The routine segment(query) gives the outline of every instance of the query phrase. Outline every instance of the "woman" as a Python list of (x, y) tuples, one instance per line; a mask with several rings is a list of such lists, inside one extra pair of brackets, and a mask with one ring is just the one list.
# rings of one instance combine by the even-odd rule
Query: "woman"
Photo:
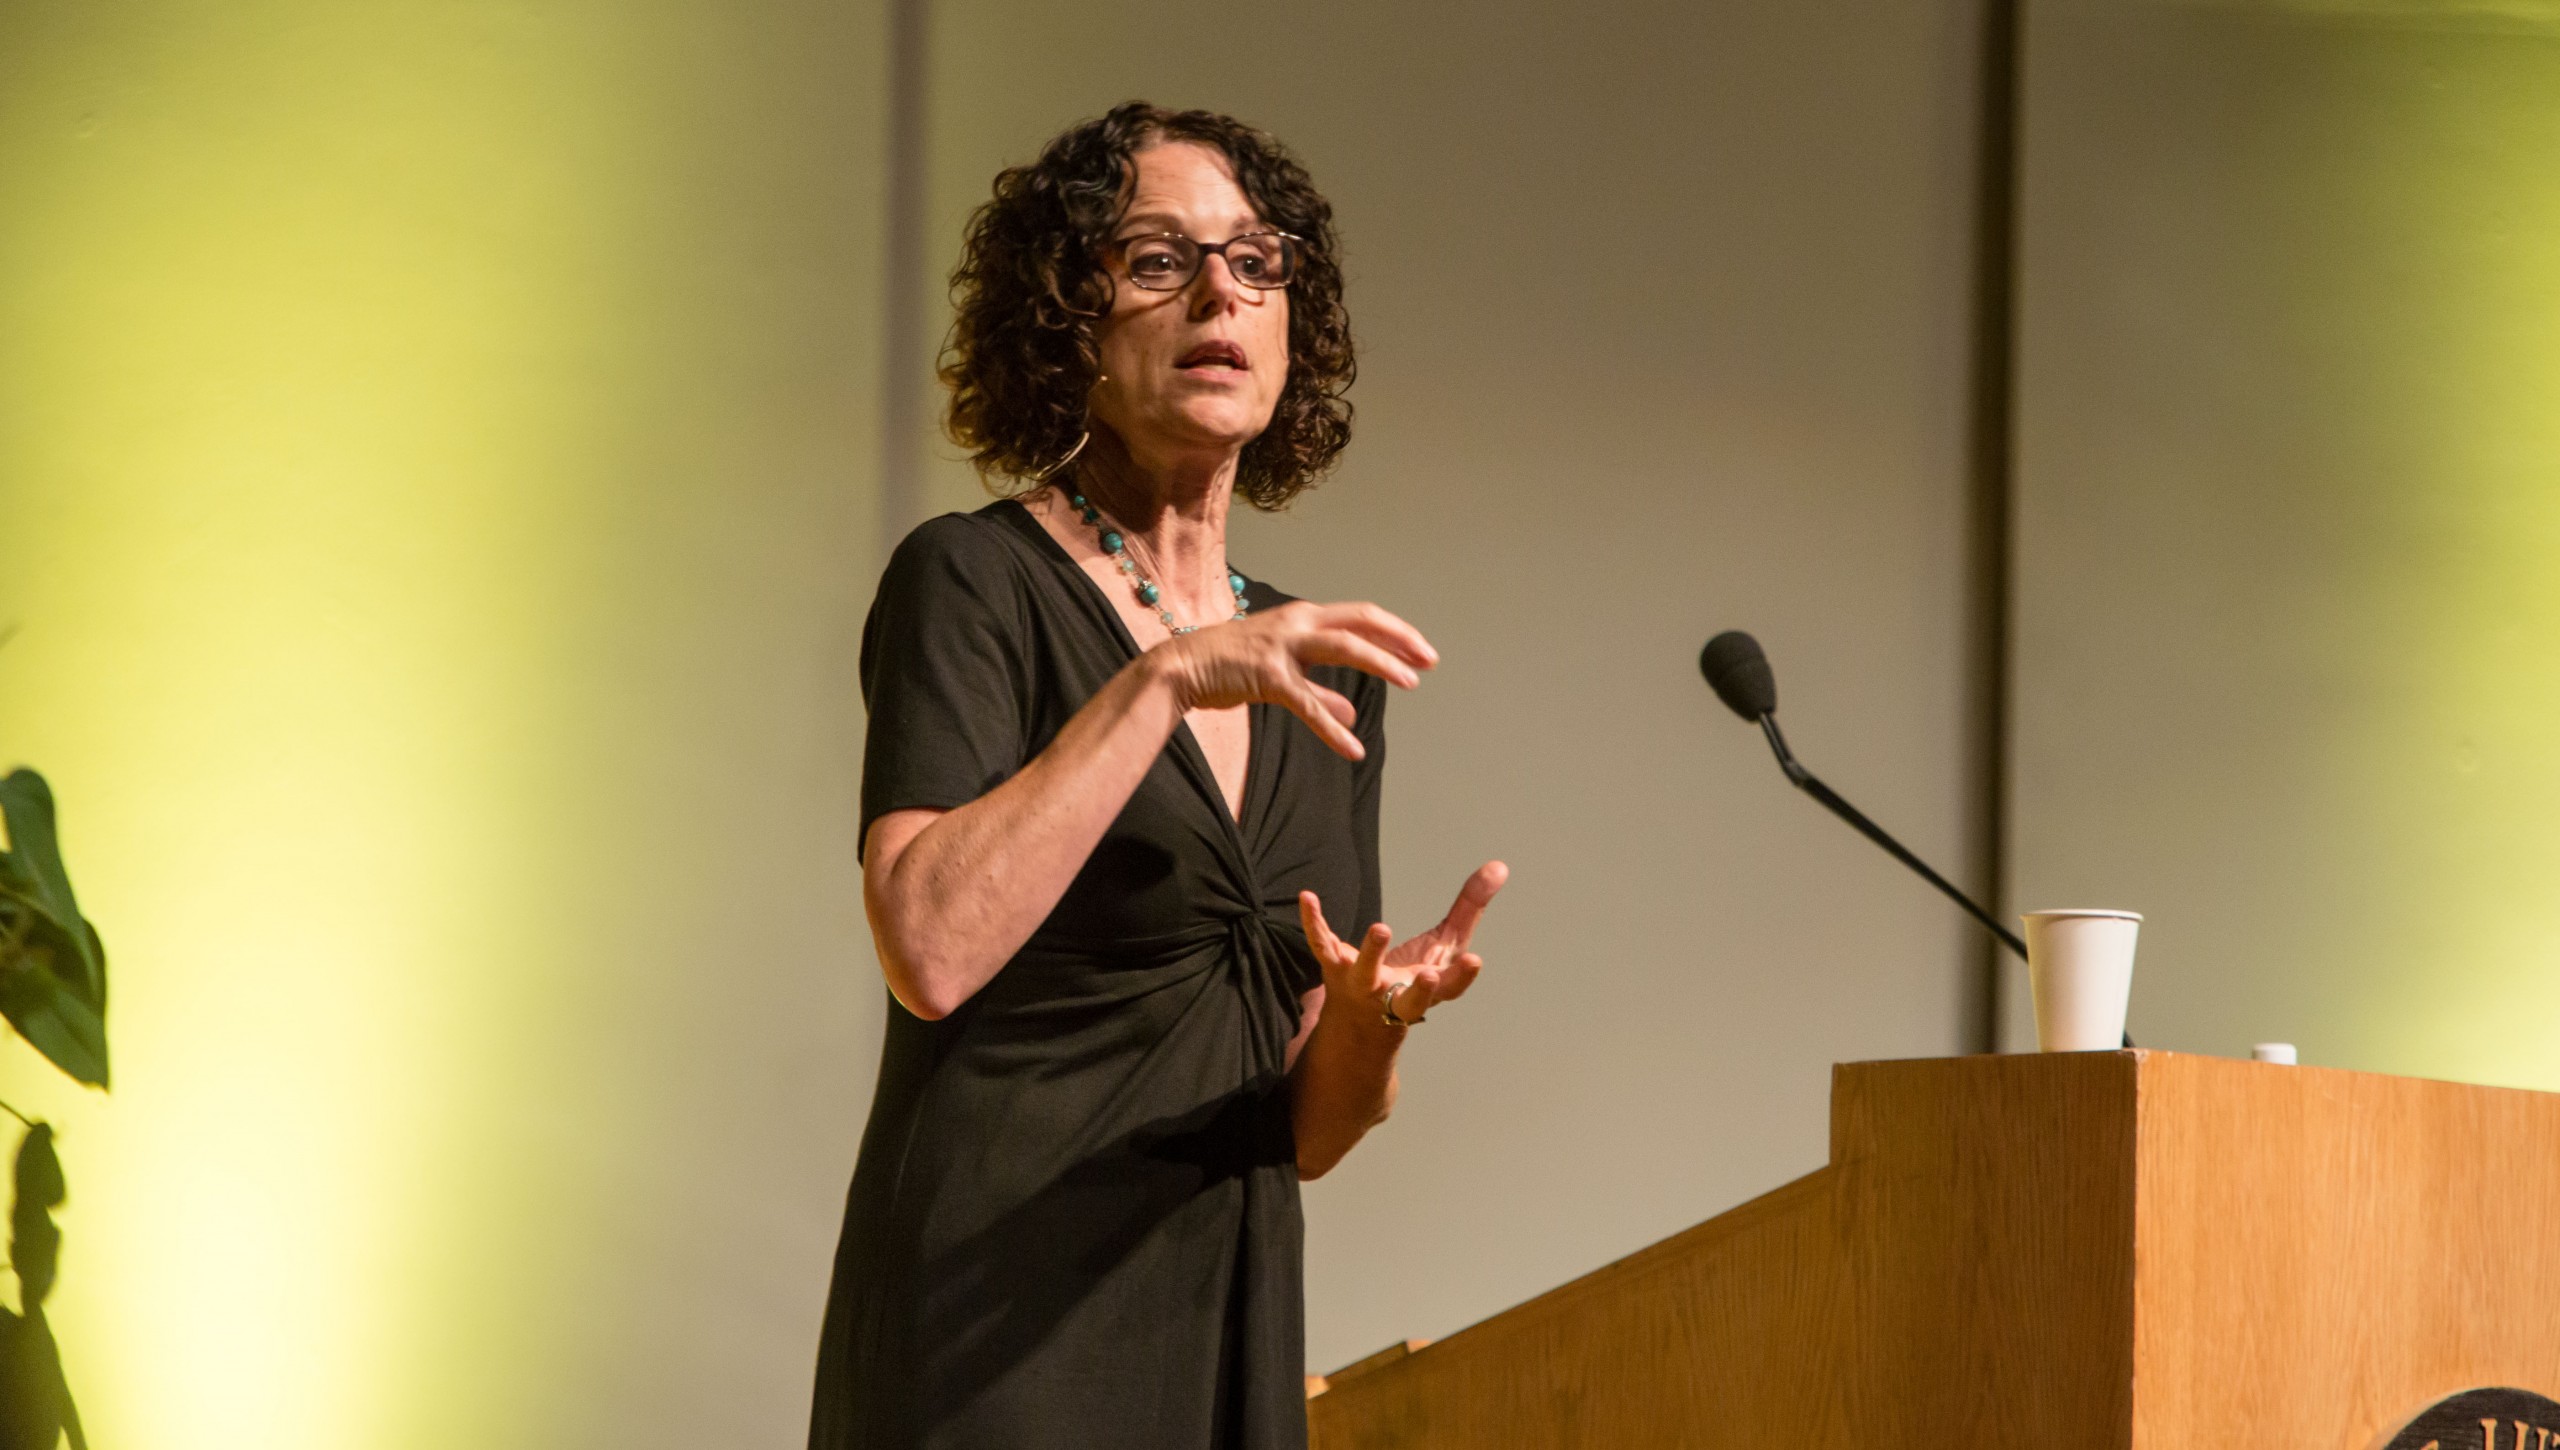
[(895, 552), (866, 627), (861, 670), (870, 713), (862, 801), (865, 902), (893, 1006), (822, 1337), (812, 1447), (1272, 1447), (1304, 1444), (1298, 1181), (1329, 1170), (1391, 1107), (1400, 1039), (1481, 972), (1467, 939), (1507, 872), (1492, 862), (1471, 876), (1442, 924), (1397, 946), (1378, 916), (1377, 830), (1385, 682), (1410, 689), (1437, 657), (1417, 630), (1373, 604), (1306, 604), (1230, 570), (1223, 539), (1231, 500), (1276, 509), (1329, 465), (1347, 440), (1352, 355), (1327, 204), (1276, 142), (1226, 117), (1130, 104), (1059, 136), (1033, 165), (1006, 171), (970, 227), (947, 363), (951, 429), (987, 475), (1025, 482), (1018, 496), (920, 526)]

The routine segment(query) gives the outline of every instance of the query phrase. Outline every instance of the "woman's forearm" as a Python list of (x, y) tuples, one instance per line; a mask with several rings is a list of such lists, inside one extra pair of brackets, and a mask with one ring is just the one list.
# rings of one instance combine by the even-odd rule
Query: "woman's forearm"
[(1300, 1178), (1315, 1179), (1334, 1167), (1366, 1133), (1389, 1116), (1398, 1091), (1396, 1061), (1406, 1029), (1385, 1025), (1375, 1005), (1355, 1000), (1327, 1001), (1292, 1068), (1290, 1081), (1292, 1121)]
[(1151, 651), (1122, 669), (1072, 717), (1056, 738), (1020, 771), (985, 796), (948, 812), (893, 812), (875, 821), (866, 845), (864, 895), (877, 952), (891, 990), (908, 1009), (929, 1020), (947, 1015), (985, 986), (1053, 910), (1184, 717), (1174, 688)]

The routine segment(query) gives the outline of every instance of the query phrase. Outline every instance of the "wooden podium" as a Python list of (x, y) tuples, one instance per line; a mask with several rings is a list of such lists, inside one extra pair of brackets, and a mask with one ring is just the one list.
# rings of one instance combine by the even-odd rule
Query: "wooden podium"
[(1314, 1450), (1492, 1450), (1496, 1447), (2064, 1447), (2368, 1449), (2433, 1400), (2475, 1385), (2509, 1385), (2560, 1398), (2560, 1095), (2146, 1051), (1864, 1063), (1834, 1069), (1830, 1166), (1437, 1343), (1361, 1362), (1308, 1402)]

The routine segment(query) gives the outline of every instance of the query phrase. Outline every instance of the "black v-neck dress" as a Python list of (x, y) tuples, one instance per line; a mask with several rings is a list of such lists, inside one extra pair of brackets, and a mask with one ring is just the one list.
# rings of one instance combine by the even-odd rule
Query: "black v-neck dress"
[[(944, 1021), (924, 1022), (891, 1001), (876, 1095), (855, 1171), (822, 1334), (810, 1442), (814, 1450), (1047, 1450), (1293, 1450), (1304, 1445), (1302, 1224), (1283, 1061), (1306, 992), (1321, 980), (1296, 921), (1296, 892), (1316, 889), (1336, 932), (1350, 940), (1379, 914), (1377, 835), (1384, 687), (1370, 676), (1328, 666), (1310, 673), (1355, 702), (1367, 760), (1345, 762), (1283, 708), (1254, 705), (1242, 824), (1232, 816), (1190, 731), (1178, 729), (1046, 922), (982, 990)], [(861, 826), (894, 809), (961, 807), (1020, 770), (1138, 650), (1100, 588), (1017, 503), (927, 522), (896, 550), (865, 626), (860, 669), (868, 713)], [(1255, 582), (1247, 602), (1265, 610), (1289, 598)]]

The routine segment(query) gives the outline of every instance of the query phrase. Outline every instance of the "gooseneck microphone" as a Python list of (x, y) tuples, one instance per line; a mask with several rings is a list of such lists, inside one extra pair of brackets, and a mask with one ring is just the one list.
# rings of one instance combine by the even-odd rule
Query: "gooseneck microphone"
[(1709, 640), (1700, 654), (1700, 671), (1721, 700), (1738, 715), (1761, 726), (1787, 779), (1953, 900), (2023, 960), (2027, 956), (2024, 941), (1806, 769), (1793, 756), (1776, 721), (1777, 698), (1773, 672), (1759, 644), (1747, 633), (1729, 630)]

